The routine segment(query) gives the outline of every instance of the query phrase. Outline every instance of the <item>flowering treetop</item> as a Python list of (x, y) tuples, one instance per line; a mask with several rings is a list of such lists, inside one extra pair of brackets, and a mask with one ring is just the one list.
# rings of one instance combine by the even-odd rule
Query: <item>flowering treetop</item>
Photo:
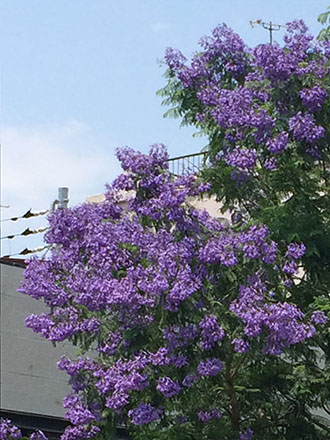
[[(166, 114), (184, 118), (182, 123), (194, 125), (209, 139), (208, 152), (208, 166), (204, 173), (205, 179), (212, 184), (212, 192), (223, 202), (225, 209), (238, 209), (241, 215), (255, 218), (267, 224), (276, 240), (300, 239), (307, 244), (309, 256), (315, 248), (313, 266), (327, 267), (328, 256), (324, 252), (324, 237), (330, 247), (329, 233), (324, 216), (324, 208), (329, 202), (329, 129), (330, 109), (329, 40), (314, 41), (303, 22), (298, 20), (288, 24), (283, 47), (278, 44), (261, 44), (252, 49), (248, 48), (239, 36), (225, 25), (215, 28), (210, 37), (203, 37), (200, 41), (200, 49), (189, 62), (179, 50), (167, 49), (166, 56), (168, 85), (158, 93), (166, 97), (164, 104), (175, 106)], [(282, 214), (281, 221), (276, 223), (279, 208)], [(305, 217), (298, 223), (292, 217)], [(289, 201), (285, 207), (283, 201)], [(310, 234), (313, 229), (313, 240)], [(319, 257), (316, 265), (317, 252)]]
[[(49, 309), (48, 313), (28, 316), (25, 324), (51, 341), (71, 340), (82, 348), (82, 356), (75, 360), (62, 357), (57, 366), (71, 377), (72, 393), (65, 398), (66, 417), (72, 423), (61, 439), (110, 438), (117, 423), (126, 423), (133, 437), (150, 439), (213, 438), (221, 431), (223, 439), (238, 439), (279, 438), (287, 428), (287, 411), (291, 404), (289, 400), (278, 398), (291, 381), (264, 386), (271, 371), (273, 375), (292, 374), (303, 342), (317, 338), (316, 328), (327, 323), (326, 313), (308, 304), (298, 306), (293, 295), (300, 260), (306, 251), (302, 242), (278, 243), (271, 239), (268, 228), (259, 222), (228, 226), (189, 205), (189, 198), (209, 189), (200, 179), (192, 176), (174, 179), (168, 170), (166, 149), (161, 145), (151, 146), (149, 156), (126, 148), (117, 152), (125, 172), (107, 189), (105, 202), (57, 210), (49, 218), (50, 228), (45, 238), (53, 247), (50, 259), (30, 259), (20, 291), (34, 298), (43, 300)], [(117, 204), (121, 190), (134, 190), (125, 210)], [(278, 424), (267, 422), (275, 409)], [(87, 350), (93, 350), (93, 356), (87, 357)], [(267, 405), (260, 403), (266, 398)], [(261, 407), (262, 414), (255, 409)]]

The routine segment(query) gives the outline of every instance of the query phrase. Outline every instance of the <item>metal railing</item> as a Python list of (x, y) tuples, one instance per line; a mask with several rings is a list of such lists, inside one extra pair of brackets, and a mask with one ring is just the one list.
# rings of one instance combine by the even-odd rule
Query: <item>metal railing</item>
[(198, 174), (204, 167), (205, 165), (207, 152), (201, 152), (197, 153), (175, 157), (168, 160), (169, 164), (169, 170), (173, 175), (178, 176), (185, 176)]

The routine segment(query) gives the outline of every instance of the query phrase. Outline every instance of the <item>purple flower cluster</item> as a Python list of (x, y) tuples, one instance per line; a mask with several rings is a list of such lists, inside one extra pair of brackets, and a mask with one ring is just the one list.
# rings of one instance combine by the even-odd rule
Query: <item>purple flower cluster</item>
[(46, 435), (41, 431), (39, 430), (31, 434), (30, 439), (31, 440), (47, 440), (47, 439)]
[[(72, 399), (66, 398), (63, 403), (64, 408), (69, 408), (65, 415), (65, 416), (72, 424), (77, 425), (88, 425), (91, 421), (95, 420), (95, 417), (89, 409), (85, 407), (80, 403), (75, 401), (77, 399)], [(74, 402), (71, 401), (74, 400)]]
[(234, 346), (234, 351), (238, 353), (244, 353), (248, 351), (250, 345), (248, 341), (244, 341), (243, 339), (239, 338), (234, 338), (232, 342), (232, 343)]
[(193, 375), (190, 374), (186, 376), (185, 377), (182, 383), (183, 383), (184, 386), (189, 388), (193, 386), (193, 384), (199, 380), (200, 376), (197, 374), (195, 374)]
[(278, 161), (273, 157), (269, 158), (266, 158), (264, 162), (264, 166), (267, 170), (272, 171), (278, 168)]
[(315, 124), (315, 118), (311, 114), (306, 112), (303, 116), (302, 112), (298, 112), (295, 116), (291, 117), (289, 121), (289, 129), (293, 134), (294, 139), (302, 141), (306, 141), (308, 143), (314, 143), (318, 140), (323, 137), (325, 131), (323, 127)]
[[(250, 110), (253, 98), (253, 93), (249, 88), (240, 87), (234, 90), (224, 89), (219, 90), (219, 99), (213, 99), (218, 105), (210, 111), (219, 126), (226, 128), (241, 127), (247, 125), (250, 119)], [(206, 99), (211, 100), (209, 92)]]
[(93, 425), (95, 426), (71, 426), (67, 427), (64, 433), (61, 437), (61, 440), (83, 440), (92, 438), (99, 434), (101, 430), (100, 427)]
[(296, 274), (298, 270), (298, 265), (295, 261), (291, 260), (287, 260), (283, 266), (282, 270), (287, 274), (292, 275)]
[(21, 431), (16, 426), (12, 424), (11, 420), (9, 419), (0, 418), (0, 439), (3, 440), (15, 439), (19, 439), (23, 436), (22, 435)]
[[(11, 420), (9, 419), (0, 418), (0, 439), (3, 440), (12, 440), (21, 439), (22, 437), (22, 432), (17, 426), (13, 425)], [(29, 436), (29, 440), (49, 440), (46, 436), (42, 431), (38, 430), (34, 432)]]
[(217, 342), (224, 338), (225, 334), (224, 330), (220, 326), (217, 321), (217, 318), (213, 315), (208, 315), (203, 318), (199, 324), (201, 331), (202, 342), (201, 345), (204, 350), (209, 350), (215, 347)]
[(178, 382), (173, 381), (171, 378), (167, 377), (163, 377), (158, 380), (157, 389), (159, 391), (167, 398), (170, 398), (174, 396), (180, 392), (181, 388), (181, 387), (178, 383)]
[(172, 326), (168, 327), (163, 330), (163, 336), (168, 342), (168, 349), (171, 351), (177, 348), (181, 348), (187, 345), (193, 340), (199, 336), (198, 328), (194, 324), (190, 324), (183, 327), (176, 326)]
[(303, 105), (310, 111), (316, 111), (322, 108), (323, 103), (326, 98), (327, 98), (328, 94), (326, 90), (319, 86), (315, 86), (309, 89), (305, 88), (300, 91), (300, 96), (302, 100)]
[(237, 147), (235, 147), (235, 148), (232, 152), (227, 155), (226, 160), (227, 164), (244, 170), (250, 170), (254, 168), (256, 163), (257, 158), (256, 151)]
[(210, 239), (203, 248), (200, 249), (200, 259), (202, 262), (215, 263), (220, 263), (225, 266), (229, 267), (234, 266), (238, 263), (240, 254), (243, 252), (243, 257), (250, 259), (257, 259), (261, 257), (264, 262), (271, 264), (274, 262), (277, 254), (277, 243), (268, 240), (268, 236), (269, 232), (267, 228), (263, 226), (253, 226), (243, 232), (236, 234), (231, 233), (222, 235), (215, 239)]
[(198, 366), (197, 368), (198, 372), (201, 376), (216, 376), (222, 369), (223, 365), (221, 360), (214, 358), (210, 359), (209, 357), (206, 361), (201, 361)]
[(293, 57), (277, 44), (270, 45), (268, 44), (260, 44), (253, 50), (254, 60), (254, 65), (259, 71), (259, 79), (268, 79), (274, 82), (287, 80), (290, 76), (292, 72), (297, 65), (297, 63)]
[(296, 259), (300, 259), (305, 253), (306, 252), (306, 248), (304, 244), (302, 243), (290, 243), (287, 248), (287, 251), (286, 256)]
[(240, 434), (239, 440), (249, 440), (253, 439), (253, 430), (250, 428), (247, 429), (247, 430), (241, 433)]
[(136, 409), (128, 411), (128, 416), (130, 417), (131, 421), (134, 425), (142, 425), (150, 423), (155, 421), (159, 419), (162, 413), (162, 409), (156, 409), (150, 404), (140, 403), (138, 407)]
[[(204, 53), (201, 57), (199, 54), (193, 57), (190, 65), (186, 65), (186, 59), (180, 51), (170, 48), (166, 49), (165, 59), (170, 69), (176, 73), (178, 77), (185, 87), (197, 86), (199, 84), (203, 83), (208, 72), (209, 67), (214, 59), (224, 64), (234, 77), (239, 77), (246, 69), (246, 56), (244, 43), (240, 37), (225, 25), (213, 29), (212, 37), (203, 37), (200, 41), (200, 46), (204, 49)], [(214, 69), (214, 74), (217, 75), (216, 69)]]
[(328, 318), (324, 311), (314, 311), (311, 317), (311, 322), (315, 324), (326, 324), (326, 323), (328, 320)]
[(210, 422), (213, 419), (219, 419), (222, 415), (222, 413), (217, 409), (213, 409), (215, 410), (207, 411), (199, 411), (198, 414), (198, 418), (201, 422), (206, 423)]
[[(248, 280), (250, 284), (241, 286), (239, 298), (234, 300), (230, 306), (230, 310), (242, 319), (245, 324), (244, 333), (250, 339), (258, 337), (265, 331), (268, 335), (262, 351), (266, 354), (281, 354), (286, 347), (296, 344), (312, 337), (315, 333), (315, 329), (313, 325), (304, 323), (304, 314), (297, 306), (293, 304), (277, 302), (269, 305), (266, 298), (267, 289), (258, 276), (256, 275)], [(239, 337), (234, 343), (235, 351), (246, 350)]]
[(276, 154), (280, 154), (287, 146), (289, 139), (289, 134), (286, 132), (281, 132), (279, 135), (274, 138), (267, 140), (266, 144), (270, 152)]

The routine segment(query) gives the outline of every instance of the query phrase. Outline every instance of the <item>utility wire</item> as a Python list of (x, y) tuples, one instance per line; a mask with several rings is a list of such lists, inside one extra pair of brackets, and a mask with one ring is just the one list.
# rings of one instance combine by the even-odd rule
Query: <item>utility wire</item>
[(50, 245), (45, 245), (47, 246), (37, 247), (39, 248), (30, 249), (26, 248), (19, 253), (18, 253), (7, 255), (2, 256), (1, 258), (9, 258), (13, 256), (26, 255), (31, 254), (42, 251), (43, 250), (50, 247), (48, 246)]
[(22, 232), (17, 234), (13, 234), (3, 237), (0, 238), (1, 240), (4, 239), (13, 239), (18, 236), (26, 236), (43, 232), (50, 228), (47, 227), (42, 227), (44, 228), (40, 228), (32, 230), (28, 228), (26, 229)]
[(32, 210), (31, 209), (21, 216), (14, 217), (6, 219), (1, 220), (1, 222), (8, 221), (16, 221), (20, 219), (25, 219), (44, 215), (50, 211), (48, 210), (44, 210), (36, 212), (32, 212)]

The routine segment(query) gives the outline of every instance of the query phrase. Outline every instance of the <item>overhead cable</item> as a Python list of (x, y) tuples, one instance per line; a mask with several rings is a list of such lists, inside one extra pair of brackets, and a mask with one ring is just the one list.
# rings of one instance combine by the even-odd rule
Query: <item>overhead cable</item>
[(47, 227), (42, 227), (44, 228), (40, 228), (32, 230), (28, 228), (26, 229), (22, 232), (17, 234), (13, 234), (3, 237), (1, 237), (1, 241), (3, 239), (13, 239), (18, 236), (26, 236), (43, 232), (50, 228)]
[(49, 248), (49, 245), (44, 245), (46, 246), (39, 247), (32, 249), (30, 249), (26, 248), (19, 253), (7, 255), (5, 255), (1, 258), (9, 258), (13, 256), (25, 255), (32, 254), (38, 252), (40, 252), (46, 249), (47, 248)]
[(50, 211), (48, 210), (44, 210), (36, 212), (32, 212), (32, 211), (30, 208), (26, 213), (21, 216), (14, 217), (6, 219), (1, 220), (1, 222), (8, 221), (16, 221), (20, 219), (25, 219), (44, 215)]

